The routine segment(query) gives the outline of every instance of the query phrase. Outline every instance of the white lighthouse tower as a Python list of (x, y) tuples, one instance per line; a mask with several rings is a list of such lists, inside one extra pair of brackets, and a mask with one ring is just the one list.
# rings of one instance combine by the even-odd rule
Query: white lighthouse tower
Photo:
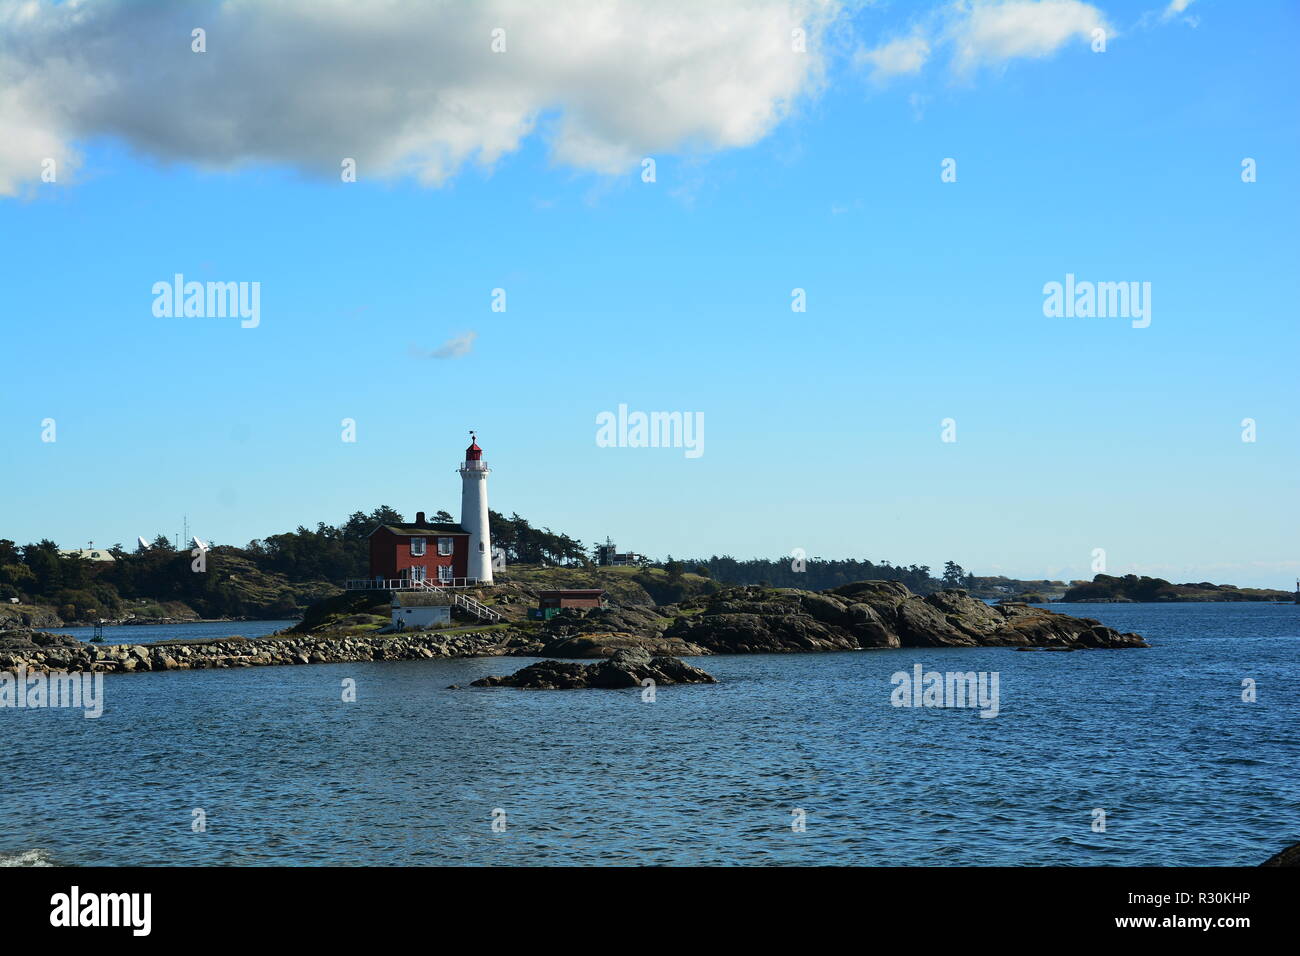
[(486, 462), (482, 460), (482, 450), (477, 444), (474, 432), (471, 431), (471, 444), (465, 454), (465, 459), (458, 470), (462, 478), (462, 501), (461, 526), (469, 535), (468, 547), (469, 551), (466, 575), (470, 578), (477, 578), (480, 583), (493, 584), (492, 561), (492, 548), (490, 536), (487, 490), (487, 478), (490, 472)]

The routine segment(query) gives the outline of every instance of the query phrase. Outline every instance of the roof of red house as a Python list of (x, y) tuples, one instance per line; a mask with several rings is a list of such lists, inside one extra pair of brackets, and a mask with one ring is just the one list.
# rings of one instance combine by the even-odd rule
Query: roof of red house
[(445, 523), (426, 523), (421, 525), (411, 524), (388, 524), (380, 525), (370, 533), (372, 535), (382, 528), (396, 535), (403, 536), (434, 536), (469, 535), (459, 524)]
[(562, 589), (542, 590), (538, 591), (539, 597), (543, 596), (596, 597), (604, 594), (604, 590), (597, 588), (595, 589)]

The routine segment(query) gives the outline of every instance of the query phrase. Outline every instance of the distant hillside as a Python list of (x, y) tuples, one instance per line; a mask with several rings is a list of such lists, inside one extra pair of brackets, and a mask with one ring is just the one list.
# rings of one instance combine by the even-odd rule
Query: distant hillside
[(114, 562), (93, 562), (59, 556), (40, 544), (24, 548), (32, 563), (0, 565), (0, 624), (46, 626), (105, 618), (114, 621), (188, 620), (231, 617), (294, 618), (302, 608), (339, 589), (336, 583), (321, 579), (294, 581), (288, 575), (260, 567), (249, 551), (226, 546), (214, 547), (205, 555), (206, 571), (195, 572), (190, 552), (151, 549), (137, 554), (121, 553)]
[(664, 565), (665, 569), (674, 565), (701, 573), (721, 583), (737, 585), (756, 585), (814, 590), (822, 590), (869, 580), (887, 580), (902, 583), (913, 593), (923, 595), (945, 588), (970, 588), (973, 578), (954, 562), (948, 561), (939, 577), (933, 575), (929, 566), (913, 565), (895, 565), (886, 560), (876, 563), (869, 560), (805, 558), (801, 560), (793, 556), (776, 559), (741, 559), (715, 555), (707, 559), (699, 558), (674, 562), (671, 555)]
[(1004, 576), (974, 576), (971, 580), (968, 589), (972, 596), (988, 600), (1016, 601), (1028, 603), (1047, 603), (1059, 601), (1071, 585), (1063, 581), (1048, 579), (1026, 580), (1009, 578)]
[(1068, 602), (1194, 602), (1292, 601), (1294, 596), (1291, 592), (1269, 589), (1240, 588), (1230, 585), (1218, 585), (1207, 582), (1174, 584), (1164, 579), (1133, 575), (1120, 577), (1098, 574), (1092, 581), (1074, 585), (1065, 594), (1062, 600)]

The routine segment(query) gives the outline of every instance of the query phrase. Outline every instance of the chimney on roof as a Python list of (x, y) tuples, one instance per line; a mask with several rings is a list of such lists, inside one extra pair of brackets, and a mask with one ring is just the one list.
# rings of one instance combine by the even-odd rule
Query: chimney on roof
[(416, 515), (416, 524), (421, 526), (425, 524), (425, 512), (419, 511)]

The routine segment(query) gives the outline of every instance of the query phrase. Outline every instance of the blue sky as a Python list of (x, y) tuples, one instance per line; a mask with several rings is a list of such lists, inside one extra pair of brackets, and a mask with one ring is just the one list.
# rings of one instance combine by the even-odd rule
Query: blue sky
[[(1105, 548), (1108, 571), (1286, 588), (1300, 570), (1295, 548), (1300, 468), (1296, 399), (1300, 123), (1295, 56), (1300, 14), (1292, 3), (1198, 1), (1168, 16), (1160, 3), (1034, 6), (877, 3), (808, 13), (812, 68), (754, 96), (778, 102), (776, 118), (735, 132), (722, 114), (754, 103), (720, 103), (672, 128), (674, 97), (709, 97), (709, 73), (649, 108), (637, 102), (605, 113), (565, 88), (536, 103), (514, 145), (434, 131), (437, 167), (394, 147), (345, 184), (331, 168), (330, 125), (279, 114), (277, 90), (210, 108), (241, 110), (293, 135), (171, 133), (208, 102), (162, 67), (150, 83), (170, 124), (153, 129), (105, 103), (17, 117), (70, 158), (57, 183), (42, 183), (29, 157), (0, 154), (0, 268), (6, 352), (0, 538), (107, 544), (179, 529), (182, 514), (201, 537), (229, 544), (387, 504), (405, 513), (459, 508), (458, 462), (472, 426), (492, 466), (491, 506), (592, 542), (605, 537), (647, 554), (860, 557), (1027, 577), (1091, 577), (1092, 549)], [(261, 324), (245, 330), (236, 318), (155, 318), (151, 287), (178, 272), (189, 280), (260, 282)], [(1044, 317), (1043, 285), (1065, 278), (1152, 283), (1151, 320)], [(597, 447), (595, 417), (618, 408), (704, 414), (704, 450)], [(584, 86), (619, 82), (619, 64), (570, 52), (530, 65), (550, 77), (573, 64)], [(890, 42), (920, 37), (929, 53), (917, 70), (872, 71)], [(1016, 38), (1043, 26), (1041, 13), (1067, 18), (1070, 33), (1046, 50)], [(1109, 27), (1106, 52), (1094, 54), (1084, 31), (1094, 14)], [(0, 79), (14, 83), (16, 50), (0, 40)], [(429, 353), (472, 332), (468, 353), (440, 360)], [(1009, 15), (991, 35), (963, 18)], [(656, 158), (656, 182), (642, 182), (639, 156)], [(807, 312), (791, 312), (791, 289), (806, 289)], [(940, 163), (955, 158), (957, 182), (940, 182)], [(1257, 161), (1257, 182), (1241, 181), (1244, 157)], [(357, 442), (341, 441), (342, 419), (356, 420)], [(941, 442), (942, 419), (955, 419), (957, 441)], [(506, 289), (507, 311), (491, 311), (494, 288)], [(1242, 442), (1242, 419), (1256, 420), (1256, 442)], [(45, 418), (56, 420), (57, 441), (41, 441)], [(111, 51), (85, 70), (113, 70)], [(64, 77), (70, 104), (85, 85)], [(586, 133), (565, 125), (586, 109)]]

